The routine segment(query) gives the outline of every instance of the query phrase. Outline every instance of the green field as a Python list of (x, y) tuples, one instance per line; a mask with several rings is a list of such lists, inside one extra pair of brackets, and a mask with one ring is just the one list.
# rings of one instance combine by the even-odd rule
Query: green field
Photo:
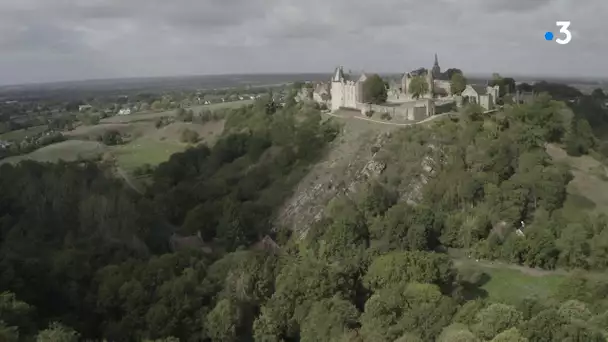
[(11, 131), (0, 135), (0, 140), (13, 141), (18, 141), (23, 139), (27, 136), (38, 134), (43, 132), (48, 128), (45, 124), (40, 126), (36, 126), (25, 129)]
[(115, 158), (118, 165), (126, 171), (131, 173), (135, 168), (146, 164), (157, 165), (169, 159), (172, 154), (175, 153), (184, 151), (186, 147), (185, 145), (169, 141), (160, 141), (144, 137), (136, 140), (126, 145), (119, 146), (111, 148), (111, 151)]
[(107, 151), (107, 147), (101, 143), (89, 141), (73, 140), (68, 140), (41, 148), (26, 155), (10, 157), (0, 160), (0, 164), (5, 163), (17, 163), (23, 160), (31, 160), (41, 162), (57, 162), (61, 160), (68, 161), (73, 161), (81, 159), (95, 159), (101, 157), (103, 153)]
[(522, 271), (510, 269), (484, 269), (484, 272), (490, 276), (489, 281), (482, 286), (483, 290), (487, 291), (489, 298), (494, 301), (510, 304), (516, 304), (527, 297), (550, 298), (557, 292), (559, 285), (564, 281), (566, 277), (562, 275), (547, 275), (537, 276), (525, 274)]
[(515, 305), (527, 297), (548, 298), (552, 297), (557, 291), (559, 286), (566, 278), (568, 274), (557, 272), (545, 271), (497, 263), (490, 263), (486, 261), (475, 262), (474, 260), (468, 261), (458, 260), (456, 263), (457, 269), (462, 271), (470, 269), (483, 272), (486, 276), (484, 276), (480, 286), (482, 290), (486, 292), (487, 298), (492, 301)]

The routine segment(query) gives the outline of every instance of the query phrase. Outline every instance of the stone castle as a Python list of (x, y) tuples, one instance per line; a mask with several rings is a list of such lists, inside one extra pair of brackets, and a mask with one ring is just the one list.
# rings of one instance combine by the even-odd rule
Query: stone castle
[[(435, 101), (451, 101), (462, 103), (462, 99), (468, 102), (477, 103), (487, 110), (494, 109), (498, 95), (498, 86), (492, 87), (487, 86), (483, 87), (468, 85), (460, 98), (451, 93), (450, 81), (442, 78), (441, 70), (436, 53), (433, 67), (429, 70), (422, 68), (404, 74), (399, 81), (392, 80), (389, 84), (387, 104), (375, 105), (364, 102), (363, 85), (367, 79), (367, 75), (363, 73), (355, 80), (346, 75), (342, 67), (337, 67), (330, 81), (330, 100), (330, 109), (334, 112), (340, 109), (354, 109), (363, 112), (371, 111), (389, 113), (392, 117), (396, 117), (406, 120), (420, 120), (435, 114)], [(409, 90), (411, 82), (414, 77), (424, 77), (429, 87), (429, 91), (417, 98), (413, 97)], [(313, 93), (317, 99), (321, 95)], [(320, 88), (327, 91), (326, 87)]]

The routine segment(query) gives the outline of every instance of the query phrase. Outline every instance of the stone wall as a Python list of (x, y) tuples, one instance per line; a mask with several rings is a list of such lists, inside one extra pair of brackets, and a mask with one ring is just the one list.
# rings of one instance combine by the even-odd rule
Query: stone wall
[(365, 104), (361, 103), (357, 104), (357, 109), (364, 113), (370, 111), (377, 113), (388, 113), (392, 117), (398, 119), (412, 121), (417, 121), (422, 120), (430, 116), (435, 115), (435, 107), (434, 102), (430, 99), (420, 99), (402, 103), (396, 106), (387, 105)]

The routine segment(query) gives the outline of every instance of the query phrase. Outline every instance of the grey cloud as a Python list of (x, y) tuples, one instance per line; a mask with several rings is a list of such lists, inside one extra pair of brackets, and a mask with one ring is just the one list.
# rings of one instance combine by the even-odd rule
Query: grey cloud
[(551, 1), (552, 2), (556, 0), (483, 0), (483, 5), (490, 11), (498, 11), (519, 12), (523, 12), (534, 11), (543, 7), (547, 7), (551, 5)]
[[(152, 76), (195, 73), (330, 71), (337, 64), (343, 64), (354, 70), (389, 71), (399, 72), (421, 66), (431, 66), (433, 52), (438, 52), (443, 67), (458, 67), (470, 72), (594, 74), (603, 67), (602, 56), (608, 53), (608, 45), (601, 35), (608, 27), (602, 20), (608, 15), (606, 0), (433, 0), (306, 0), (52, 0), (2, 0), (0, 4), (0, 74), (10, 76), (0, 80), (5, 83), (37, 80), (131, 76)], [(570, 45), (562, 46), (542, 40), (546, 30), (555, 30), (556, 20), (571, 20), (574, 37)]]

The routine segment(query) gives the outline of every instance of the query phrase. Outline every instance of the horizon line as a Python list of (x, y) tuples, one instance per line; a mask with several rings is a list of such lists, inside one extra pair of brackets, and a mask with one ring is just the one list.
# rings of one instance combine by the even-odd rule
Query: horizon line
[[(245, 76), (268, 75), (316, 75), (321, 75), (326, 74), (331, 77), (332, 72), (310, 71), (302, 71), (300, 72), (270, 72), (232, 73), (188, 74), (190, 75), (179, 74), (156, 76), (138, 76), (116, 77), (106, 77), (79, 79), (71, 79), (51, 81), (32, 81), (20, 83), (16, 83), (0, 84), (0, 89), (14, 87), (37, 86), (42, 86), (66, 83), (80, 83), (106, 81), (166, 79), (171, 78), (175, 79), (184, 78), (210, 77)], [(598, 81), (608, 81), (608, 76), (587, 76), (583, 75), (577, 76), (571, 75), (567, 76), (551, 75), (528, 75), (512, 73), (508, 74), (502, 74), (512, 78), (539, 79), (545, 78), (550, 79), (572, 79), (577, 80), (584, 79)], [(491, 76), (494, 72), (476, 72), (466, 74), (475, 77), (486, 77)], [(374, 72), (380, 75), (396, 75), (404, 73), (400, 72), (386, 71), (388, 72)]]

